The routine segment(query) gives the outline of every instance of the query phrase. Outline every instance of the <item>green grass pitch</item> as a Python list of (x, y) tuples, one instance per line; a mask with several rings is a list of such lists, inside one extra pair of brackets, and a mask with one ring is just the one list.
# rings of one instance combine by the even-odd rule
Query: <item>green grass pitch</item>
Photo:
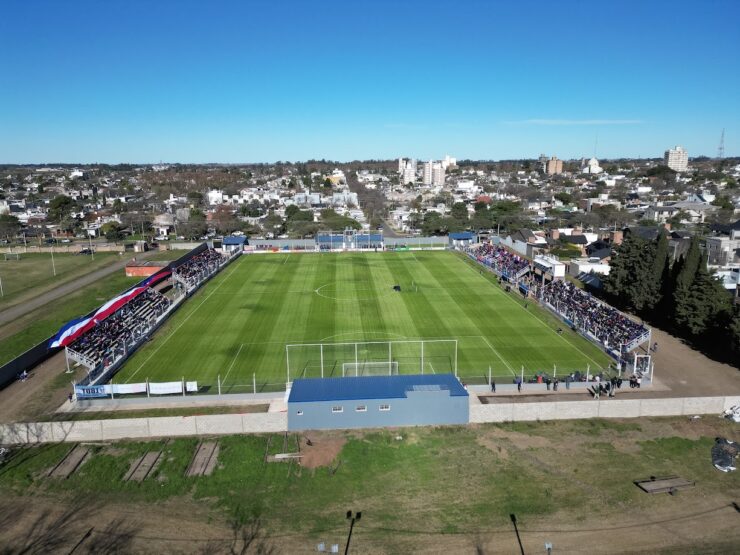
[[(497, 380), (509, 382), (524, 369), (525, 375), (557, 369), (557, 373), (607, 367), (610, 359), (594, 345), (567, 329), (559, 335), (557, 320), (531, 302), (526, 308), (519, 293), (506, 293), (497, 285), (493, 276), (459, 253), (434, 251), (413, 251), (390, 253), (292, 254), (247, 255), (235, 261), (186, 302), (143, 348), (134, 355), (114, 378), (116, 384), (143, 381), (196, 380), (213, 393), (220, 377), (223, 392), (251, 392), (255, 374), (258, 391), (283, 388), (287, 379), (286, 344), (383, 342), (379, 345), (361, 345), (356, 356), (354, 346), (326, 347), (322, 362), (325, 376), (342, 374), (342, 362), (387, 360), (388, 342), (399, 373), (451, 371), (455, 365), (451, 343), (425, 343), (425, 363), (420, 364), (419, 345), (402, 341), (441, 339), (457, 339), (457, 369), (462, 381), (484, 384), (490, 368)], [(291, 378), (321, 375), (319, 348), (291, 348)], [(392, 291), (395, 284), (401, 285), (402, 292)]]

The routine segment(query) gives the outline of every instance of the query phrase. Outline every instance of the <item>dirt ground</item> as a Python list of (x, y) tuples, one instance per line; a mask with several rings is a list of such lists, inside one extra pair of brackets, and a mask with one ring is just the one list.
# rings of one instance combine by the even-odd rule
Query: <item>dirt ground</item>
[(61, 351), (34, 369), (30, 374), (29, 379), (24, 382), (17, 381), (0, 391), (0, 422), (25, 421), (33, 420), (43, 414), (48, 414), (53, 412), (67, 400), (67, 396), (72, 390), (71, 382), (81, 379), (85, 374), (85, 370), (81, 367), (77, 368), (72, 374), (65, 374), (66, 369), (64, 352)]
[[(100, 502), (36, 497), (5, 497), (0, 500), (0, 544), (11, 553), (105, 553), (316, 553), (316, 544), (302, 536), (288, 534), (270, 536), (258, 521), (236, 526), (226, 521), (221, 514), (193, 501), (180, 499), (155, 505), (124, 505)], [(583, 515), (560, 513), (548, 517), (546, 521), (516, 523), (524, 553), (542, 553), (546, 542), (551, 542), (555, 553), (730, 553), (736, 550), (740, 517), (730, 499), (707, 499), (687, 506), (678, 495), (673, 508), (616, 515), (608, 522), (591, 520)], [(388, 530), (405, 546), (402, 552), (434, 554), (465, 553), (477, 554), (520, 553), (514, 524), (481, 530), (474, 534), (421, 534), (405, 529), (400, 521), (394, 530)], [(351, 553), (385, 553), (369, 536), (375, 525), (365, 517), (354, 527)], [(327, 539), (344, 547), (346, 528), (343, 518), (339, 518), (337, 528), (326, 532)]]
[[(346, 441), (346, 437), (339, 433), (323, 432), (313, 432), (309, 437), (305, 436), (301, 438), (300, 443), (301, 455), (301, 466), (308, 468), (315, 468), (323, 466), (330, 466), (339, 454)], [(307, 445), (310, 439), (311, 445)]]

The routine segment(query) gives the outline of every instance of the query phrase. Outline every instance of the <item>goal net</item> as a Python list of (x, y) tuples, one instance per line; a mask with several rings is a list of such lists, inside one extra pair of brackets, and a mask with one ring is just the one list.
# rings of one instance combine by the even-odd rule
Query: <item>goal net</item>
[(435, 339), (433, 340), (412, 340), (295, 344), (286, 345), (287, 382), (300, 378), (412, 374), (452, 373), (457, 374), (458, 344), (457, 339)]
[(390, 361), (388, 362), (360, 362), (356, 363), (352, 362), (342, 364), (342, 376), (362, 376), (385, 375), (398, 375), (398, 361)]

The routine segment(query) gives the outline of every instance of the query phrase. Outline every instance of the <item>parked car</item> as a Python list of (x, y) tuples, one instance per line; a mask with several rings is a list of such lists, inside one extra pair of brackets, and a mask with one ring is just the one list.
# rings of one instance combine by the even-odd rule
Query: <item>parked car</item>
[(93, 251), (92, 250), (88, 248), (84, 248), (77, 253), (79, 255), (92, 255), (93, 253)]

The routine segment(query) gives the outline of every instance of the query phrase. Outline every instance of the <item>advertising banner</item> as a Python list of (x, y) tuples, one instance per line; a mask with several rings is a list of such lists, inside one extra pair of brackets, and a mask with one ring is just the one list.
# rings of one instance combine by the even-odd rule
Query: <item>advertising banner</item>
[(191, 382), (186, 382), (186, 391), (189, 392), (197, 392), (198, 390), (198, 386), (197, 381), (189, 381)]
[(134, 384), (113, 384), (112, 389), (114, 394), (127, 394), (146, 393), (146, 383), (136, 383)]
[(96, 398), (111, 396), (111, 386), (107, 384), (106, 385), (88, 386), (75, 386), (75, 395), (77, 399)]
[(153, 395), (160, 395), (169, 394), (182, 393), (183, 382), (177, 381), (175, 382), (159, 382), (161, 383), (151, 382), (149, 384), (149, 393)]

